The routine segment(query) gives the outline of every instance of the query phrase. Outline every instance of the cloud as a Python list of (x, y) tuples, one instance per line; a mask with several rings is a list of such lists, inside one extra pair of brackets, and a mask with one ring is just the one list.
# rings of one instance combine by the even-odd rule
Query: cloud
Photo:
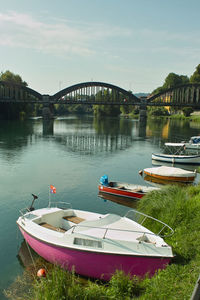
[(121, 35), (126, 36), (130, 34), (129, 30), (123, 30), (117, 27), (107, 28), (102, 24), (79, 24), (67, 22), (64, 20), (57, 20), (50, 24), (38, 20), (27, 14), (22, 14), (15, 12), (10, 12), (6, 14), (0, 13), (0, 45), (3, 46), (24, 48), (28, 48), (45, 53), (48, 53), (56, 55), (68, 55), (72, 54), (83, 56), (93, 55), (96, 51), (94, 46), (95, 42), (99, 42), (107, 38), (119, 36)]

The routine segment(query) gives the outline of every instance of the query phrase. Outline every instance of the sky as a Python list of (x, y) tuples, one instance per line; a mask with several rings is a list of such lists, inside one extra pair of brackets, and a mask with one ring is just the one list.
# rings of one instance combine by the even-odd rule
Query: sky
[(42, 94), (52, 95), (61, 90), (74, 84), (90, 81), (99, 81), (113, 84), (136, 93), (150, 93), (155, 89), (163, 84), (168, 74), (172, 72), (181, 75), (191, 76), (200, 62), (200, 25), (199, 18), (200, 4), (199, 0), (74, 0), (0, 0), (0, 72), (10, 71), (21, 76), (23, 80), (27, 82), (29, 87)]

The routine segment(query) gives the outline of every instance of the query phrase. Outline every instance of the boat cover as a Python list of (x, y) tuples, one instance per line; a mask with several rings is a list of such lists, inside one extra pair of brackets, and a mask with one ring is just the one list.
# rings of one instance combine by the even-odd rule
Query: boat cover
[(178, 176), (185, 177), (192, 176), (196, 175), (196, 172), (194, 172), (186, 170), (180, 168), (164, 166), (160, 166), (160, 167), (147, 168), (143, 170), (149, 173), (164, 176), (171, 176), (180, 177)]

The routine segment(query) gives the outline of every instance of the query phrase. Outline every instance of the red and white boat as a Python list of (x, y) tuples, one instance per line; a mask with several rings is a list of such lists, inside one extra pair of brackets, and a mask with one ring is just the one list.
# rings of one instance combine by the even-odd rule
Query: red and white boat
[(108, 177), (109, 176), (105, 175), (100, 178), (100, 183), (98, 187), (99, 191), (103, 193), (129, 198), (136, 199), (136, 200), (142, 198), (145, 194), (154, 190), (159, 190), (159, 188), (158, 187), (146, 186), (133, 184), (121, 182), (108, 181)]
[[(40, 209), (26, 211), (17, 219), (17, 224), (26, 242), (42, 257), (48, 261), (59, 265), (69, 270), (75, 269), (75, 273), (85, 276), (105, 280), (109, 280), (116, 270), (122, 270), (127, 274), (141, 276), (141, 277), (148, 273), (150, 277), (159, 269), (164, 269), (173, 257), (172, 249), (163, 239), (164, 236), (173, 234), (173, 230), (166, 224), (156, 219), (133, 210), (129, 211), (124, 217), (114, 214), (102, 214), (64, 207), (63, 203), (52, 206), (52, 202), (48, 207)], [(159, 223), (160, 228), (156, 227), (160, 235), (154, 233), (146, 228), (144, 224), (146, 220)], [(137, 222), (133, 220), (141, 220)]]

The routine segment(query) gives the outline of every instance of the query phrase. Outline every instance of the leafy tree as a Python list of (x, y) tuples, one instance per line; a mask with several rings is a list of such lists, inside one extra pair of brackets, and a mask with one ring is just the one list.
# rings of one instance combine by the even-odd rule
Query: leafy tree
[[(21, 117), (23, 117), (23, 118), (27, 115), (31, 115), (33, 110), (34, 110), (34, 105), (30, 104), (16, 104), (4, 103), (0, 103), (0, 117), (4, 119), (17, 119)], [(1, 72), (0, 75), (0, 81), (3, 81), (8, 82), (13, 84), (17, 84), (27, 86), (28, 84), (24, 81), (22, 80), (21, 76), (13, 73), (8, 70), (4, 72)]]
[(163, 83), (163, 88), (168, 89), (166, 88), (171, 88), (181, 84), (181, 78), (179, 77), (180, 76), (174, 73), (169, 73), (165, 80), (164, 85)]
[(8, 70), (4, 72), (1, 72), (0, 75), (0, 81), (5, 81), (10, 83), (24, 85), (24, 86), (28, 86), (28, 84), (24, 81), (22, 79), (20, 75), (16, 74), (13, 73)]
[(200, 83), (200, 63), (196, 68), (195, 72), (193, 74), (190, 78), (190, 83)]
[(152, 92), (154, 94), (160, 93), (161, 92), (169, 88), (172, 88), (180, 85), (189, 83), (189, 79), (188, 76), (175, 74), (176, 73), (169, 73), (167, 77), (166, 76), (165, 81), (163, 85), (164, 86), (159, 87)]

